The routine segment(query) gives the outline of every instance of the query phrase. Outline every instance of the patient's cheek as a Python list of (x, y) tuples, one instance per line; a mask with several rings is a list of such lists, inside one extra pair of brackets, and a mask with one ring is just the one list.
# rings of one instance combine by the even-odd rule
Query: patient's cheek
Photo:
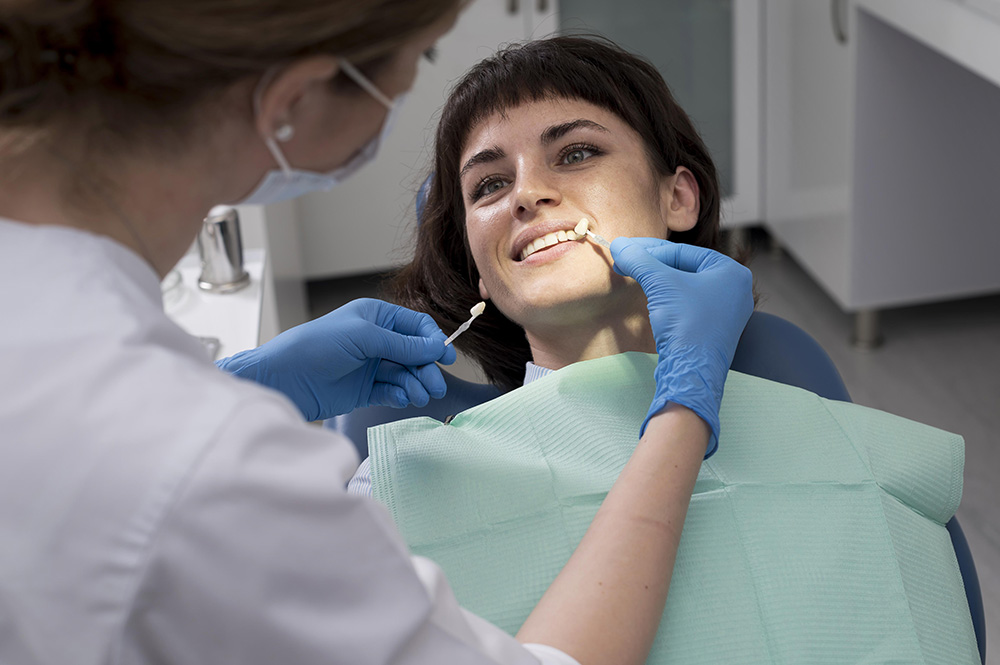
[(513, 322), (523, 327), (523, 307), (519, 306), (520, 300), (516, 298), (510, 288), (499, 280), (492, 280), (487, 276), (486, 280), (481, 277), (479, 282), (480, 290), (480, 296), (485, 300), (489, 301), (489, 306), (495, 308)]
[(508, 318), (517, 322), (514, 317), (517, 308), (513, 305), (513, 301), (511, 291), (502, 284), (496, 284), (489, 286), (482, 278), (480, 281), (480, 294), (483, 299), (489, 301), (491, 306), (495, 307)]

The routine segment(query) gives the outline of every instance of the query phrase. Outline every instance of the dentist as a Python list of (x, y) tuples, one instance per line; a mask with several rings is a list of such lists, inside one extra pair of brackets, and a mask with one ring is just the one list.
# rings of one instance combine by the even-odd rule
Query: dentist
[[(418, 60), (456, 21), (460, 0), (5, 0), (0, 3), (0, 661), (6, 665), (188, 664), (642, 663), (659, 623), (691, 491), (711, 430), (694, 412), (670, 403), (650, 419), (637, 449), (578, 549), (515, 639), (460, 607), (436, 565), (409, 555), (384, 508), (343, 491), (358, 463), (353, 445), (305, 422), (365, 405), (422, 403), (445, 392), (437, 362), (452, 363), (455, 354), (429, 316), (377, 301), (359, 301), (220, 363), (226, 373), (205, 361), (202, 347), (163, 315), (158, 283), (192, 243), (209, 208), (220, 203), (267, 203), (334, 186), (371, 157), (415, 75)], [(643, 267), (643, 279), (664, 286), (658, 265)], [(724, 340), (735, 350), (737, 329)]]

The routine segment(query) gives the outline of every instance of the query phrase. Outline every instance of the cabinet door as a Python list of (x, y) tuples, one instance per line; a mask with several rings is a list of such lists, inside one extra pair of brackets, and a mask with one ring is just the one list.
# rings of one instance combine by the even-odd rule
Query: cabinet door
[[(689, 113), (711, 152), (718, 168), (723, 195), (723, 226), (736, 225), (759, 220), (760, 177), (760, 26), (761, 6), (757, 0), (675, 0), (669, 2), (650, 2), (642, 0), (558, 0), (558, 27), (563, 34), (595, 33), (606, 36), (628, 50), (644, 56), (660, 70), (680, 105)], [(550, 3), (554, 0), (531, 0)]]
[(421, 62), (418, 78), (399, 113), (395, 126), (373, 162), (333, 190), (306, 195), (295, 202), (300, 230), (305, 277), (311, 279), (367, 273), (388, 269), (409, 259), (408, 247), (413, 235), (415, 194), (430, 167), (433, 137), (439, 111), (453, 82), (478, 61), (492, 54), (501, 43), (523, 40), (526, 21), (522, 5), (511, 0), (480, 0), (470, 4), (462, 13), (455, 28), (439, 42), (435, 62)]
[(845, 0), (766, 0), (765, 7), (765, 180), (764, 215), (769, 230), (843, 307), (848, 302), (851, 278), (849, 257), (852, 230), (851, 193), (853, 149), (853, 65), (854, 57), (852, 15)]
[(765, 210), (768, 221), (778, 223), (847, 215), (850, 203), (852, 115), (852, 52), (850, 44), (846, 0), (766, 0), (765, 15), (766, 145)]

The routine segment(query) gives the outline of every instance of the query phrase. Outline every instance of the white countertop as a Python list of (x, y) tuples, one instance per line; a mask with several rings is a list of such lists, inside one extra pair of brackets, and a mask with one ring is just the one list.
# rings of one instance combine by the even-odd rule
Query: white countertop
[(201, 271), (200, 260), (196, 253), (186, 255), (175, 269), (181, 276), (181, 285), (164, 295), (164, 308), (167, 315), (193, 336), (219, 338), (220, 346), (216, 359), (258, 346), (263, 292), (262, 278), (264, 272), (265, 254), (263, 250), (247, 250), (244, 256), (244, 267), (250, 276), (250, 284), (237, 292), (226, 294), (213, 294), (198, 288), (197, 283)]

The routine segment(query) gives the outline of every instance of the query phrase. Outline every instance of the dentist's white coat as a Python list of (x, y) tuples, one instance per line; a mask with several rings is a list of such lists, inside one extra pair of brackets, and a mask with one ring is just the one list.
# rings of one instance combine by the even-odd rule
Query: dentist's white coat
[(429, 560), (411, 559), (386, 512), (374, 502), (345, 494), (344, 486), (358, 464), (353, 446), (331, 432), (303, 424), (297, 410), (281, 395), (223, 374), (206, 359), (201, 346), (163, 315), (157, 276), (136, 254), (108, 239), (67, 228), (26, 226), (0, 219), (0, 663), (7, 665), (187, 664), (220, 665), (527, 663), (575, 663), (567, 655), (546, 647), (521, 648), (509, 635), (459, 608), (439, 570)]

